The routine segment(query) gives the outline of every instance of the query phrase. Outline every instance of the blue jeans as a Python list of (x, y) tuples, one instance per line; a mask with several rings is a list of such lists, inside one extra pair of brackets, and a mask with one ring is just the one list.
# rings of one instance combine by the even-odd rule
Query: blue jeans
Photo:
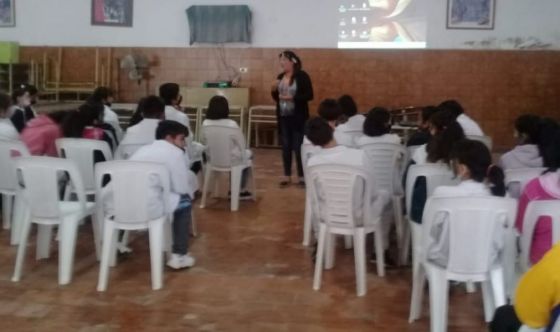
[(188, 240), (190, 231), (191, 223), (191, 212), (192, 206), (191, 199), (189, 195), (185, 194), (186, 195), (181, 195), (180, 200), (178, 206), (174, 212), (172, 229), (173, 231), (173, 239), (172, 252), (175, 254), (186, 255), (188, 251)]
[(303, 142), (304, 134), (304, 126), (296, 123), (294, 116), (287, 116), (279, 118), (279, 125), (280, 135), (282, 147), (282, 152), (284, 171), (284, 175), (291, 176), (292, 172), (292, 155), (295, 154), (296, 160), (297, 172), (299, 177), (303, 177), (303, 169), (301, 157), (301, 146)]

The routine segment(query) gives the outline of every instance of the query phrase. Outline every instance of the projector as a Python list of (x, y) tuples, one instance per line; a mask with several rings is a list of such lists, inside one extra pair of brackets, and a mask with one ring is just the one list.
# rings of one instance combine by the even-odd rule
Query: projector
[(203, 87), (208, 88), (228, 88), (232, 87), (232, 81), (208, 81), (203, 84)]

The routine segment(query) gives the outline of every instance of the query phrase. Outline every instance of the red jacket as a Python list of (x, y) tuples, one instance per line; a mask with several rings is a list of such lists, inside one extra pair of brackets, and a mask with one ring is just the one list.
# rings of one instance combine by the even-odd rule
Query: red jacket
[(56, 139), (61, 138), (62, 134), (61, 128), (51, 118), (46, 115), (39, 115), (39, 116), (29, 121), (20, 136), (22, 141), (25, 143), (32, 155), (43, 156), (41, 155), (56, 157), (57, 153), (55, 143)]

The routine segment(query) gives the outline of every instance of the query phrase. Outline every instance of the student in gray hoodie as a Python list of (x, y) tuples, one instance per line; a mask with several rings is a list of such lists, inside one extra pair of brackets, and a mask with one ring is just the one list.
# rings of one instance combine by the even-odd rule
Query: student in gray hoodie
[(542, 134), (542, 122), (541, 118), (535, 115), (527, 114), (517, 118), (514, 125), (515, 127), (515, 135), (519, 142), (519, 144), (510, 151), (501, 156), (499, 164), (502, 169), (531, 168), (543, 167), (543, 161), (541, 155), (542, 144), (540, 143)]

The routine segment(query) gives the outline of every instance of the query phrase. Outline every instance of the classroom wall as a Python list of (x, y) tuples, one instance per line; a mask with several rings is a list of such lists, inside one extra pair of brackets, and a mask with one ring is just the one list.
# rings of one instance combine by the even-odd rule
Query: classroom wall
[[(0, 28), (0, 40), (18, 41), (24, 46), (104, 46), (127, 47), (188, 47), (188, 29), (185, 9), (194, 4), (248, 4), (252, 10), (254, 18), (254, 40), (251, 47), (336, 48), (337, 40), (337, 9), (339, 4), (355, 2), (348, 0), (242, 0), (134, 0), (134, 19), (133, 28), (90, 26), (91, 0), (24, 0), (16, 2), (16, 28)], [(560, 0), (497, 0), (495, 30), (446, 30), (447, 0), (414, 0), (425, 3), (427, 10), (428, 34), (427, 39), (428, 47), (438, 49), (475, 48), (506, 49), (517, 48), (519, 43), (539, 48), (560, 49), (560, 20), (556, 17), (560, 10)]]
[[(398, 107), (437, 104), (448, 98), (455, 98), (463, 104), (470, 115), (480, 123), (485, 132), (493, 137), (497, 147), (508, 147), (514, 143), (512, 125), (518, 115), (529, 112), (558, 118), (560, 101), (560, 52), (546, 51), (492, 51), (446, 50), (370, 51), (323, 49), (296, 49), (302, 60), (304, 69), (311, 75), (316, 95), (310, 107), (314, 113), (319, 102), (325, 98), (335, 98), (345, 93), (354, 95), (362, 113), (374, 106)], [(201, 86), (204, 81), (216, 79), (227, 79), (230, 72), (221, 65), (216, 48), (113, 48), (113, 61), (129, 53), (144, 54), (156, 64), (151, 70), (152, 79), (147, 84), (129, 80), (121, 70), (114, 69), (111, 86), (118, 88), (118, 99), (125, 102), (135, 102), (148, 93), (152, 93), (159, 84), (168, 81), (190, 86)], [(235, 68), (246, 67), (249, 71), (241, 76), (241, 86), (250, 88), (252, 105), (273, 103), (270, 97), (270, 87), (278, 72), (277, 56), (281, 49), (263, 48), (225, 48), (225, 62)], [(64, 48), (62, 80), (66, 82), (94, 81), (94, 48)], [(24, 47), (21, 54), (25, 61), (40, 61), (45, 53), (51, 58), (56, 58), (58, 48)], [(105, 54), (108, 49), (100, 49), (100, 54)]]

